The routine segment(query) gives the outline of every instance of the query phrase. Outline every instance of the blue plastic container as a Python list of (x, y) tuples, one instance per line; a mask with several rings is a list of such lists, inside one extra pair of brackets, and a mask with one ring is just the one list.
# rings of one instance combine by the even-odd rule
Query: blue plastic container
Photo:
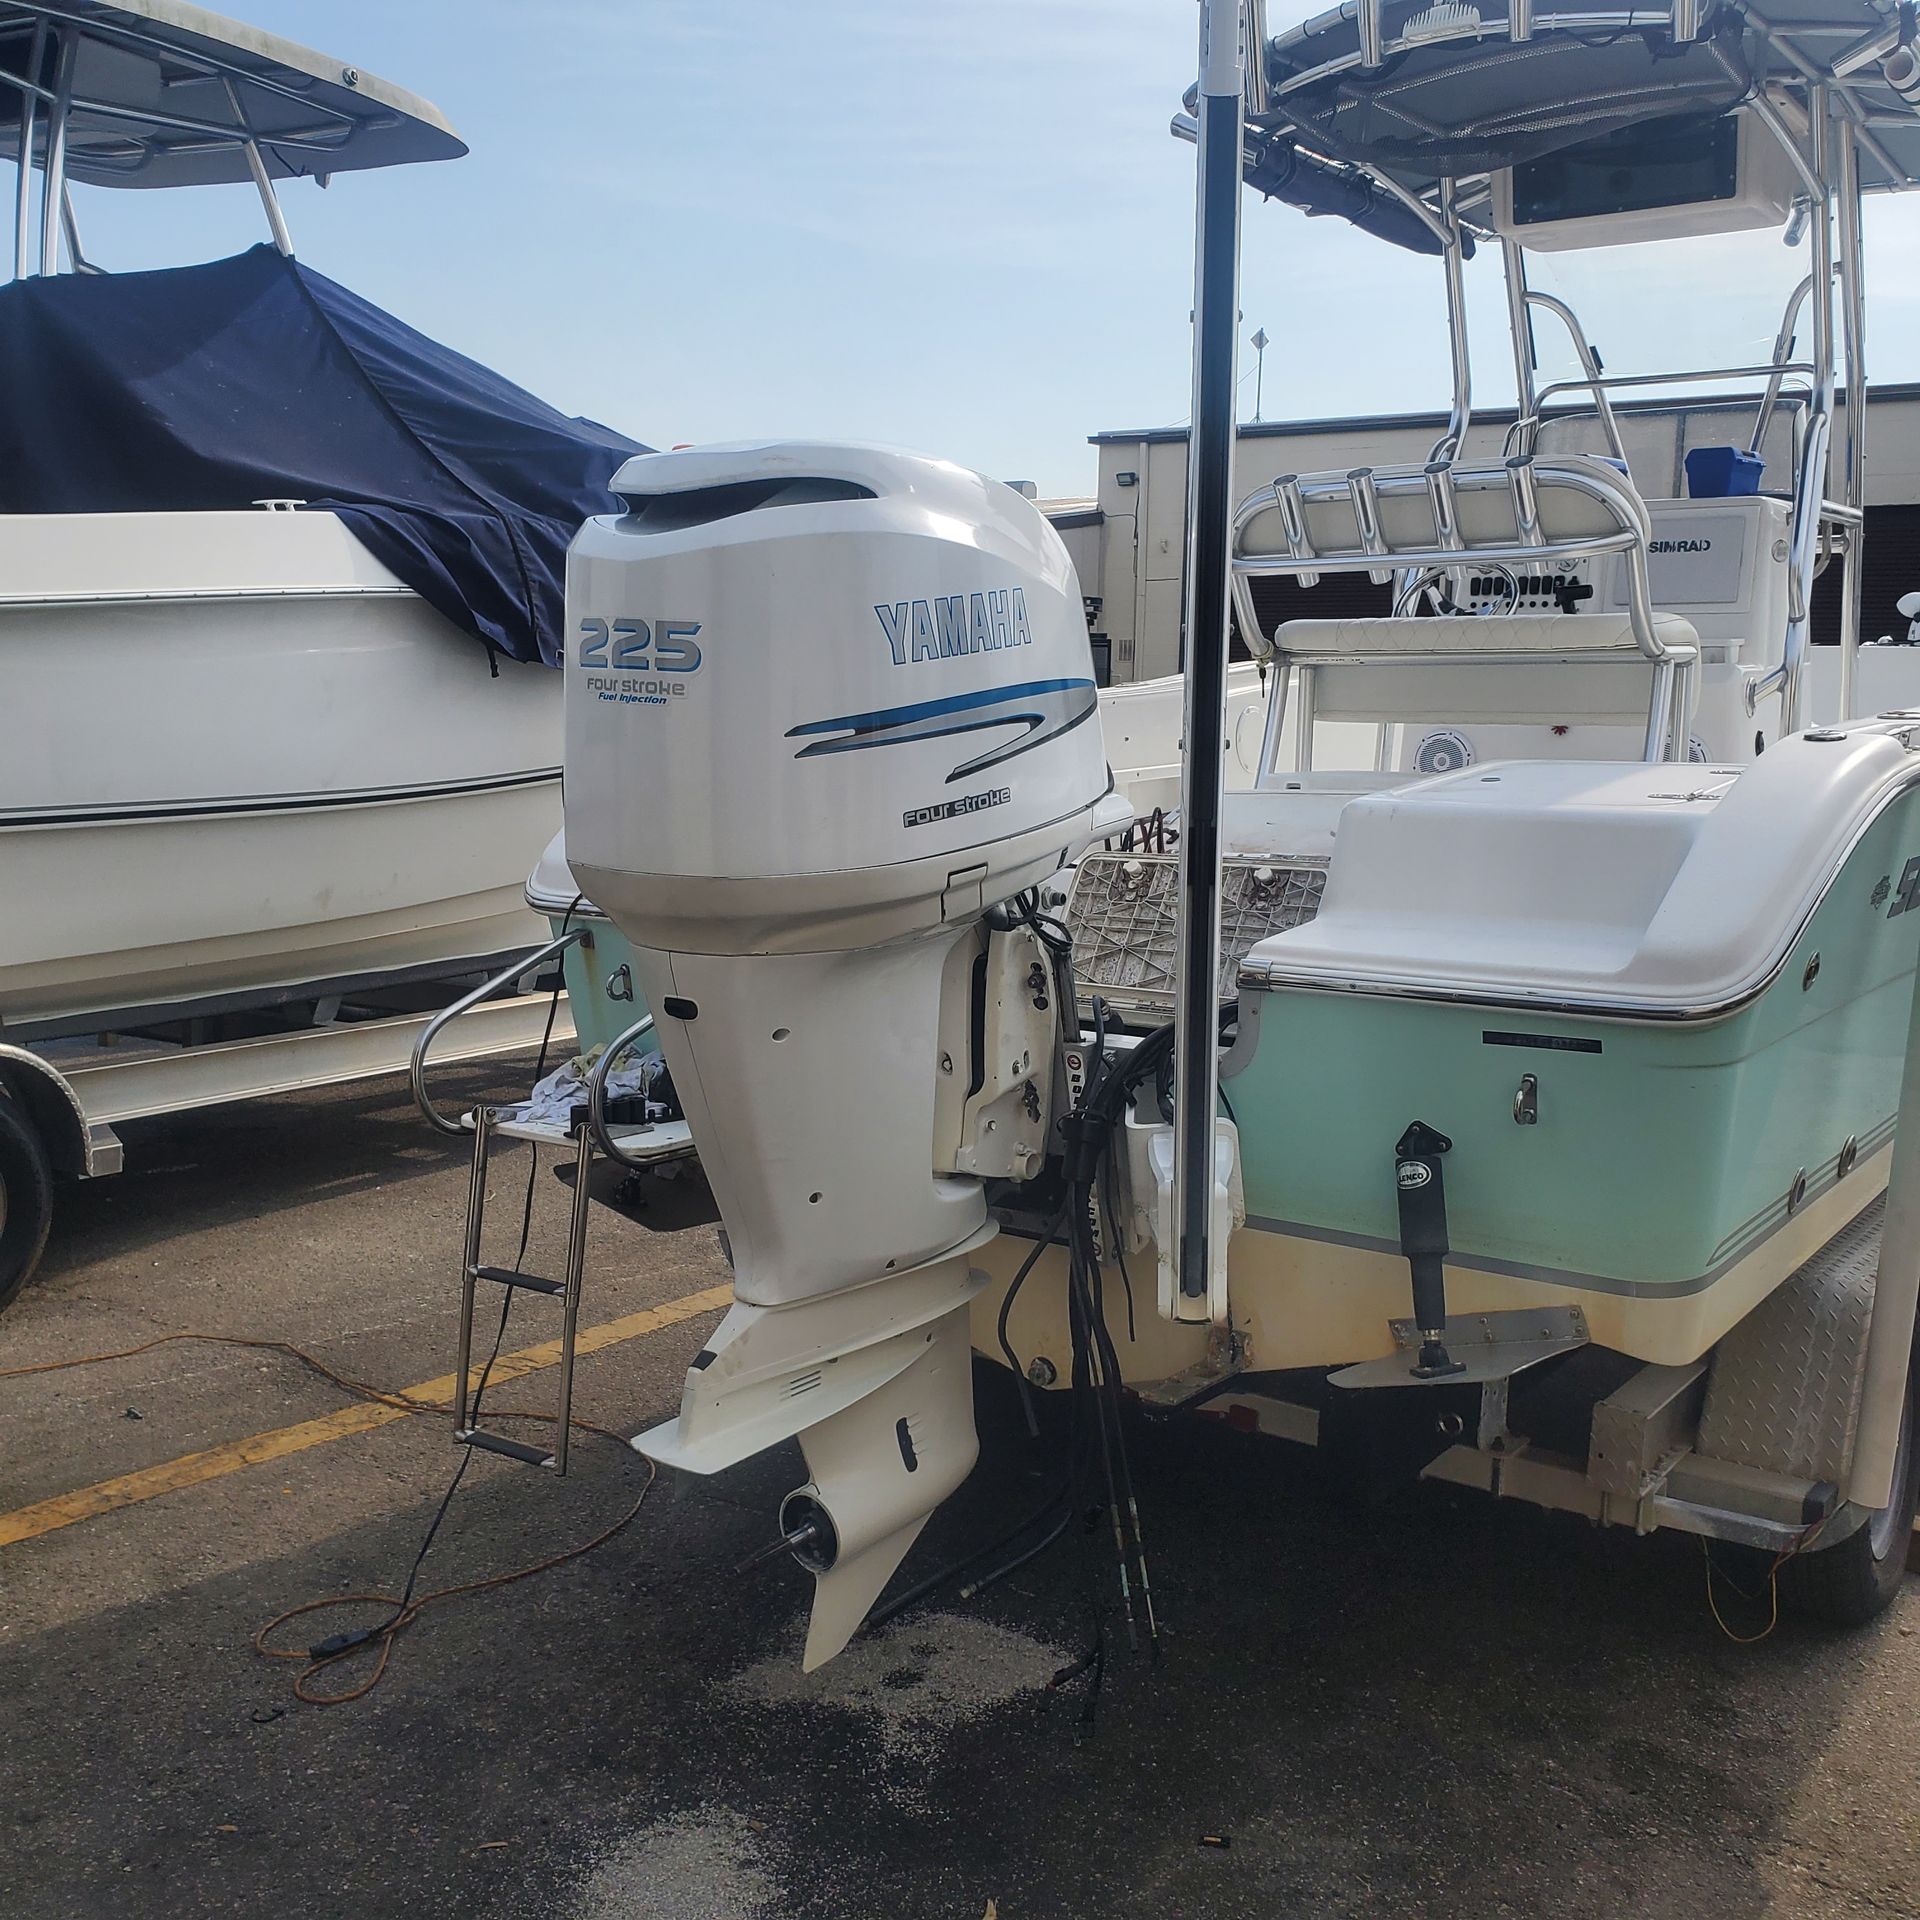
[(1751, 496), (1759, 492), (1765, 465), (1764, 458), (1730, 446), (1704, 446), (1689, 450), (1684, 458), (1689, 497), (1697, 499)]

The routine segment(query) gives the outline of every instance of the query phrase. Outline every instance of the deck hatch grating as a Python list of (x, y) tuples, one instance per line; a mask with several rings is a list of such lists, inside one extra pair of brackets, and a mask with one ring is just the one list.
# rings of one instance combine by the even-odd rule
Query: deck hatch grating
[[(1096, 993), (1123, 1012), (1172, 1016), (1180, 867), (1176, 855), (1097, 851), (1080, 862), (1067, 908), (1067, 922), (1073, 938), (1076, 985), (1083, 1003)], [(1228, 858), (1222, 866), (1219, 998), (1231, 1001), (1240, 964), (1258, 941), (1310, 921), (1319, 911), (1327, 876), (1327, 861), (1291, 855), (1283, 858)]]

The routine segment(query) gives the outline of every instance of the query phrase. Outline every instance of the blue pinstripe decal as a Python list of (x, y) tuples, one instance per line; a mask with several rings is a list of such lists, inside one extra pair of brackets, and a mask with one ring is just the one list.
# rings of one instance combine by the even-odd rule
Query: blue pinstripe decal
[(799, 749), (796, 759), (922, 741), (1012, 725), (1026, 729), (1019, 739), (961, 763), (947, 777), (948, 784), (1009, 760), (1083, 724), (1097, 709), (1097, 689), (1091, 677), (1030, 682), (807, 723), (789, 730), (787, 738), (821, 735)]

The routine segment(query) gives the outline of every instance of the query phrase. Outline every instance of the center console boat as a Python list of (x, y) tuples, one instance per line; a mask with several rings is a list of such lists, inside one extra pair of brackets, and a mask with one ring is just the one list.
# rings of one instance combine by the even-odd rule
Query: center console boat
[[(728, 1234), (738, 1303), (688, 1371), (678, 1415), (634, 1442), (664, 1464), (710, 1474), (797, 1435), (808, 1466), (772, 1537), (816, 1578), (808, 1665), (838, 1651), (974, 1455), (966, 1344), (1073, 1407), (1050, 1496), (969, 1561), (970, 1592), (1097, 1508), (1111, 1523), (1120, 1605), (1143, 1634), (1156, 1629), (1122, 1399), (1209, 1410), (1310, 1446), (1394, 1433), (1417, 1473), (1639, 1531), (1675, 1529), (1760, 1555), (1760, 1574), (1832, 1621), (1864, 1621), (1896, 1590), (1920, 1485), (1911, 1367), (1920, 1253), (1920, 1140), (1894, 1130), (1920, 1097), (1912, 1024), (1920, 883), (1920, 709), (1860, 688), (1858, 570), (1865, 537), (1862, 195), (1920, 185), (1920, 71), (1910, 7), (1682, 0), (1652, 13), (1588, 0), (1360, 0), (1271, 38), (1257, 8), (1204, 0), (1200, 83), (1181, 122), (1201, 162), (1183, 785), (1175, 848), (1152, 843), (1108, 773), (1084, 620), (1059, 538), (1017, 494), (940, 462), (843, 446), (742, 446), (637, 458), (615, 480), (626, 507), (580, 534), (569, 573), (567, 858), (574, 884), (618, 929)], [(1424, 462), (1287, 475), (1236, 502), (1230, 486), (1242, 182), (1431, 256), (1446, 288), (1455, 379), (1451, 423)], [(1771, 358), (1710, 373), (1606, 372), (1570, 307), (1529, 280), (1537, 253), (1773, 229), (1806, 250)], [(1473, 453), (1464, 260), (1474, 247), (1501, 253), (1520, 417), (1497, 458)], [(1687, 447), (1682, 482), (1648, 464), (1628, 401), (1727, 381), (1751, 397), (1744, 444)], [(1266, 662), (1262, 740), (1246, 787), (1227, 787), (1229, 599)], [(1388, 611), (1259, 624), (1250, 583), (1362, 574), (1390, 591)], [(1813, 685), (1809, 608), (1824, 572), (1844, 609), (1831, 686)], [(1573, 371), (1543, 379), (1546, 325), (1564, 333)], [(1366, 764), (1332, 765), (1323, 749), (1359, 728)]]

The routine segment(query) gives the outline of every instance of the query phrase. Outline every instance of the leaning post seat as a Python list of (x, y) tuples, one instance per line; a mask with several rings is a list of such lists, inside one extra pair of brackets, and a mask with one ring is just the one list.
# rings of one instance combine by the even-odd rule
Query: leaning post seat
[[(1270, 642), (1280, 669), (1269, 713), (1262, 772), (1271, 772), (1283, 721), (1289, 668), (1299, 668), (1299, 751), (1308, 767), (1315, 718), (1394, 720), (1418, 715), (1405, 670), (1448, 671), (1447, 707), (1491, 719), (1524, 721), (1567, 709), (1568, 678), (1542, 670), (1570, 665), (1607, 670), (1604, 680), (1583, 673), (1588, 690), (1580, 704), (1590, 717), (1643, 721), (1646, 759), (1685, 758), (1699, 661), (1699, 639), (1689, 621), (1653, 613), (1648, 584), (1649, 515), (1631, 480), (1603, 459), (1571, 453), (1474, 464), (1451, 461), (1280, 477), (1244, 500), (1234, 519), (1233, 589), (1242, 633), (1260, 637), (1250, 589), (1253, 578), (1290, 574), (1309, 587), (1326, 572), (1361, 572), (1398, 589), (1390, 617), (1287, 621)], [(1519, 611), (1521, 578), (1615, 557), (1622, 572), (1624, 610), (1595, 612)], [(1470, 613), (1419, 613), (1423, 600), (1464, 598), (1468, 579), (1492, 575), (1510, 583), (1505, 605)]]

